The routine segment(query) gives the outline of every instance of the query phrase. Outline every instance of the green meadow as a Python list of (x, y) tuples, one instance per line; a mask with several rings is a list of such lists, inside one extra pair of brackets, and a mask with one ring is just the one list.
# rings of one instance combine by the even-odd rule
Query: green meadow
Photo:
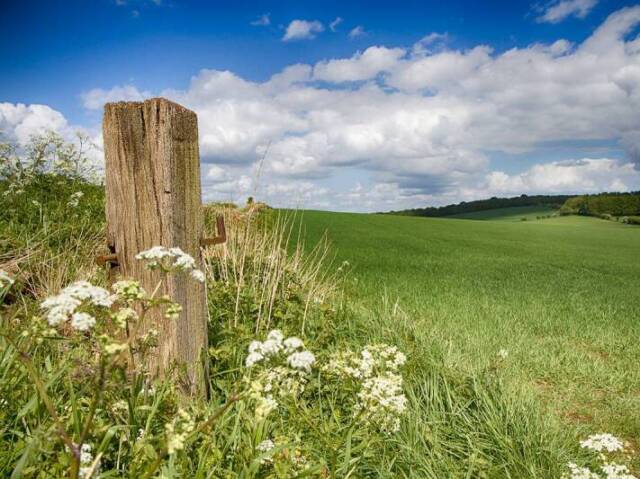
[(497, 351), (505, 349), (509, 356), (499, 364), (499, 377), (515, 401), (530, 400), (528, 408), (578, 435), (604, 431), (623, 436), (638, 448), (640, 432), (640, 228), (588, 217), (568, 216), (535, 220), (535, 215), (543, 212), (533, 206), (526, 211), (533, 221), (519, 221), (524, 211), (484, 212), (486, 221), (303, 211), (302, 228), (306, 243), (311, 246), (327, 236), (337, 257), (334, 266), (348, 260), (347, 295), (358, 305), (364, 336), (393, 338), (401, 348), (417, 350), (448, 370), (476, 374), (495, 368)]

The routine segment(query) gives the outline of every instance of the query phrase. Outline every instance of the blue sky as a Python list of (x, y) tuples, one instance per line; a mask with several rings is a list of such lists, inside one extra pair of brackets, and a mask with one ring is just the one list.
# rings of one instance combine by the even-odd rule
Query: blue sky
[[(254, 190), (276, 204), (337, 209), (372, 210), (445, 203), (496, 194), (575, 192), (640, 188), (636, 156), (640, 148), (638, 90), (634, 85), (640, 65), (637, 41), (640, 9), (635, 1), (555, 0), (548, 2), (401, 1), (321, 2), (216, 2), (172, 0), (100, 0), (56, 2), (4, 2), (0, 19), (0, 104), (0, 130), (20, 141), (31, 128), (50, 126), (64, 134), (81, 128), (96, 139), (99, 160), (101, 104), (105, 101), (140, 98), (161, 94), (188, 105), (200, 115), (205, 199), (238, 199)], [(268, 80), (296, 64), (295, 79), (276, 85)], [(255, 184), (258, 169), (269, 186)], [(258, 162), (268, 146), (265, 164)], [(604, 40), (592, 40), (600, 30)], [(512, 125), (519, 133), (506, 134)]]

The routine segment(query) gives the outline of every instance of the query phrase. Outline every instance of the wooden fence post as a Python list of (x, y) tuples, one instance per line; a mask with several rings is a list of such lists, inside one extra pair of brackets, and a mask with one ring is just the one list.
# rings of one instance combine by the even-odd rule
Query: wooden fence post
[[(116, 255), (118, 277), (139, 280), (147, 292), (151, 293), (160, 279), (160, 272), (147, 270), (142, 262), (135, 259), (135, 255), (154, 246), (178, 247), (195, 258), (198, 266), (202, 266), (200, 247), (203, 226), (201, 202), (197, 117), (195, 113), (161, 97), (139, 102), (118, 102), (105, 105), (103, 129), (106, 175), (107, 242), (111, 253)], [(192, 394), (206, 394), (204, 373), (206, 362), (202, 363), (207, 341), (207, 312), (205, 286), (193, 280), (187, 275), (169, 275), (160, 293), (168, 295), (183, 307), (178, 320), (166, 319), (158, 307), (150, 311), (141, 328), (141, 335), (152, 327), (159, 331), (159, 346), (150, 360), (150, 370), (161, 378), (172, 365), (186, 366), (186, 390)]]

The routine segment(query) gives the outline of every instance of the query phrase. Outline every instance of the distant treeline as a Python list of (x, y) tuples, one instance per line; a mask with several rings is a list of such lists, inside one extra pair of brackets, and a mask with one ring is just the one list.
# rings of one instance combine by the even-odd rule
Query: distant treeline
[(577, 214), (602, 217), (609, 219), (609, 217), (631, 217), (640, 216), (640, 192), (633, 192), (629, 193), (604, 193), (592, 195), (582, 195), (568, 198), (560, 210), (560, 214)]
[(569, 195), (536, 195), (532, 196), (524, 195), (508, 198), (501, 198), (493, 197), (489, 199), (458, 203), (458, 204), (439, 207), (430, 207), (388, 212), (388, 214), (414, 216), (437, 217), (441, 217), (509, 207), (534, 206), (547, 206), (555, 208), (560, 208), (564, 203), (573, 197)]

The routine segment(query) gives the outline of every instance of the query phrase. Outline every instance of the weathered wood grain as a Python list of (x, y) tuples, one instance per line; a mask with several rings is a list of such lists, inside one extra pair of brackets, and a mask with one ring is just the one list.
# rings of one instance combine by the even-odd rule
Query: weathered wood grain
[[(160, 279), (160, 272), (146, 270), (143, 263), (134, 258), (137, 253), (156, 245), (169, 247), (178, 246), (191, 255), (201, 264), (200, 242), (202, 231), (201, 201), (197, 117), (195, 113), (161, 97), (139, 102), (118, 102), (105, 105), (103, 129), (106, 175), (106, 190), (107, 240), (110, 251), (116, 254), (119, 265), (113, 277), (138, 279), (149, 294), (155, 289)], [(155, 355), (151, 357), (151, 370), (162, 377), (173, 364), (186, 366), (186, 389), (192, 393), (204, 393), (201, 362), (207, 339), (207, 320), (205, 286), (184, 275), (170, 275), (159, 293), (168, 295), (184, 308), (177, 320), (166, 320), (161, 311), (150, 312), (141, 329), (141, 335), (151, 328), (159, 330), (159, 346)]]

